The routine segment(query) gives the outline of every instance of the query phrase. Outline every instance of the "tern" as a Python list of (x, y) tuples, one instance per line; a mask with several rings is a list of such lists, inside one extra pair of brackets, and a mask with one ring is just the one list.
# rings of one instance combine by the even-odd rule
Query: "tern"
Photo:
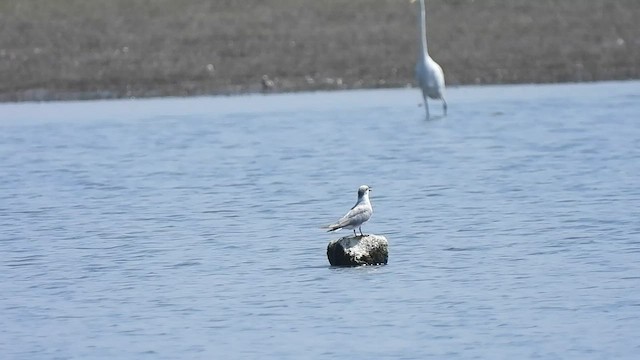
[(366, 185), (361, 185), (358, 190), (358, 199), (355, 205), (351, 208), (349, 212), (336, 222), (332, 224), (323, 227), (328, 229), (328, 232), (336, 231), (343, 228), (348, 229), (353, 229), (354, 234), (357, 238), (356, 230), (354, 229), (358, 228), (360, 232), (360, 236), (364, 236), (361, 229), (361, 225), (365, 222), (369, 220), (372, 215), (373, 211), (369, 198), (369, 193), (372, 189)]

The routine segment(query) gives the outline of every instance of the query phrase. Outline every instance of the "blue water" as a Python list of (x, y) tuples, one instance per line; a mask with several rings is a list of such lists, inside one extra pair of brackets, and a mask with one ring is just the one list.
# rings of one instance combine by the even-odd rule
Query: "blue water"
[[(0, 105), (0, 319), (0, 353), (3, 359), (331, 359), (342, 357), (388, 359), (638, 359), (640, 342), (640, 81), (590, 84), (450, 88), (448, 92), (449, 117), (425, 121), (418, 89), (405, 89), (280, 95)], [(348, 232), (329, 234), (318, 228), (342, 216), (355, 201), (359, 184), (372, 185), (373, 217), (362, 230), (388, 237), (391, 246), (388, 266), (332, 269), (325, 256), (327, 242)], [(432, 103), (431, 115), (441, 114), (439, 103)]]

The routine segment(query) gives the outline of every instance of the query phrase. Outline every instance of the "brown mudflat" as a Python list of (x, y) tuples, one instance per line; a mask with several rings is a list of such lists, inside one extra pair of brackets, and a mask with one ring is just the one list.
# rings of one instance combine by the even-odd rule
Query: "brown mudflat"
[[(263, 91), (263, 81), (269, 91), (286, 91), (388, 87), (399, 87), (414, 83), (413, 71), (418, 47), (417, 5), (405, 0), (214, 0), (65, 0), (55, 1), (22, 0), (0, 2), (0, 101), (79, 99), (245, 93)], [(633, 0), (428, 0), (428, 42), (432, 57), (443, 67), (448, 85), (469, 84), (526, 83), (640, 79), (640, 1)]]

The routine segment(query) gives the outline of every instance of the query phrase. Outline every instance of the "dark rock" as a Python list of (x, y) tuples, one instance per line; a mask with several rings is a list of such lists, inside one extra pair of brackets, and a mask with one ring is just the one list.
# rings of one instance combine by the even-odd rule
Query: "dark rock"
[(334, 240), (329, 243), (327, 249), (327, 254), (330, 264), (334, 266), (349, 266), (370, 265), (387, 264), (388, 258), (388, 240), (383, 236), (370, 234), (362, 236), (349, 236)]

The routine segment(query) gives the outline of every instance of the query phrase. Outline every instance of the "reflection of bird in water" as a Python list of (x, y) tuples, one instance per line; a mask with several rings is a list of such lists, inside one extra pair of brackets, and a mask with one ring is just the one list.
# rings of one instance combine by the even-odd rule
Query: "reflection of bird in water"
[(262, 76), (261, 85), (262, 83), (262, 91), (265, 92), (272, 90), (274, 88), (275, 84), (273, 80), (269, 79), (268, 74), (267, 76), (266, 74)]
[[(420, 0), (420, 37), (421, 51), (416, 66), (416, 77), (419, 85), (422, 91), (427, 118), (429, 117), (429, 111), (427, 98), (438, 99), (442, 100), (443, 104), (443, 110), (445, 117), (447, 112), (447, 104), (444, 98), (445, 81), (442, 68), (429, 56), (427, 44), (426, 27), (426, 13), (424, 0)], [(417, 0), (411, 0), (412, 3)]]
[(361, 185), (358, 190), (358, 198), (357, 203), (350, 209), (351, 210), (335, 223), (324, 227), (330, 232), (338, 230), (343, 228), (348, 229), (353, 229), (354, 233), (354, 236), (357, 236), (355, 229), (357, 228), (360, 230), (361, 236), (364, 236), (361, 229), (361, 225), (365, 222), (369, 220), (373, 212), (373, 210), (369, 198), (369, 192), (372, 190), (366, 185)]

